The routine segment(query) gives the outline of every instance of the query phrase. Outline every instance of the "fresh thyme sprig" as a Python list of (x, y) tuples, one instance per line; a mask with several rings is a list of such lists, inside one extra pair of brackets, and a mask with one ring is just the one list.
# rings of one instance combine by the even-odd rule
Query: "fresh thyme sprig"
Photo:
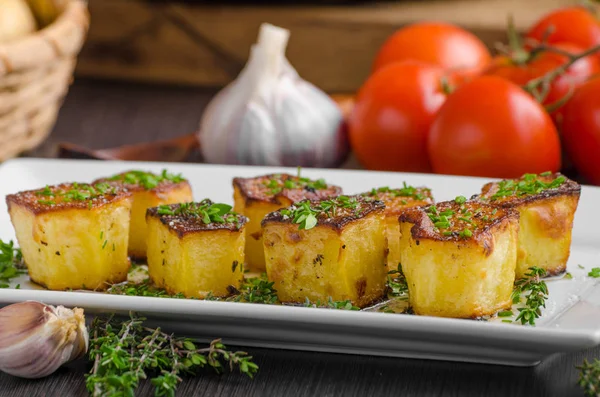
[(288, 208), (279, 211), (285, 218), (292, 218), (292, 222), (299, 225), (299, 229), (309, 230), (317, 225), (318, 216), (322, 215), (328, 218), (336, 216), (339, 209), (346, 209), (357, 210), (360, 204), (356, 197), (342, 195), (334, 198), (314, 203), (308, 200), (301, 201)]
[(277, 292), (275, 288), (273, 288), (274, 282), (270, 282), (267, 278), (266, 273), (262, 273), (259, 277), (248, 278), (244, 280), (239, 290), (232, 287), (231, 290), (232, 295), (226, 298), (216, 297), (209, 293), (204, 300), (217, 301), (244, 302), (249, 303), (270, 304), (274, 304), (278, 302)]
[(531, 267), (525, 275), (526, 277), (516, 281), (513, 292), (511, 297), (514, 305), (522, 302), (522, 295), (526, 293), (525, 300), (525, 307), (518, 308), (519, 313), (515, 321), (519, 321), (523, 324), (535, 325), (535, 320), (541, 316), (541, 309), (545, 307), (546, 301), (548, 298), (548, 290), (545, 282), (540, 278), (546, 275), (546, 271), (538, 267)]
[(557, 188), (563, 184), (567, 179), (561, 175), (548, 182), (544, 182), (540, 177), (547, 177), (552, 175), (549, 171), (538, 175), (534, 174), (525, 174), (518, 180), (505, 180), (498, 182), (498, 190), (489, 199), (493, 201), (508, 196), (523, 196), (527, 195), (538, 194), (545, 190)]
[(160, 205), (157, 211), (159, 215), (174, 216), (192, 217), (201, 219), (203, 223), (207, 224), (214, 223), (234, 223), (238, 221), (237, 213), (233, 212), (231, 205), (220, 203), (213, 203), (208, 199), (204, 199), (203, 201), (196, 203), (196, 202), (166, 205)]
[(404, 299), (408, 299), (408, 287), (407, 282), (402, 270), (401, 264), (399, 262), (397, 269), (389, 271), (387, 276), (388, 296), (401, 298)]
[(114, 317), (102, 318), (98, 317), (93, 320), (90, 330), (90, 341), (89, 358), (94, 363), (90, 373), (86, 375), (86, 386), (91, 396), (133, 396), (141, 380), (150, 377), (157, 396), (174, 396), (177, 386), (182, 380), (181, 376), (185, 374), (194, 374), (204, 367), (209, 366), (219, 373), (223, 370), (224, 364), (232, 370), (237, 366), (241, 372), (252, 378), (259, 368), (245, 352), (229, 352), (219, 339), (213, 340), (208, 348), (198, 348), (192, 340), (165, 333), (159, 328), (154, 329), (144, 326), (145, 319), (131, 314), (128, 320), (118, 320)]
[(257, 303), (266, 304), (272, 304), (277, 302), (277, 291), (273, 288), (274, 282), (269, 282), (264, 272), (260, 277), (255, 277), (247, 279), (243, 282), (240, 293), (233, 298), (232, 301), (239, 302)]
[(164, 181), (168, 181), (174, 183), (179, 183), (187, 180), (180, 174), (171, 174), (164, 168), (161, 173), (157, 174), (138, 170), (134, 170), (112, 176), (107, 180), (114, 181), (119, 181), (126, 184), (142, 186), (145, 189), (149, 190), (154, 188)]
[(23, 263), (21, 250), (15, 247), (12, 240), (6, 243), (0, 239), (0, 288), (8, 288), (10, 280), (27, 272), (23, 268)]
[(582, 365), (577, 367), (580, 371), (578, 383), (583, 390), (585, 396), (593, 397), (597, 397), (600, 393), (600, 360), (596, 359), (592, 362), (589, 362), (585, 359)]

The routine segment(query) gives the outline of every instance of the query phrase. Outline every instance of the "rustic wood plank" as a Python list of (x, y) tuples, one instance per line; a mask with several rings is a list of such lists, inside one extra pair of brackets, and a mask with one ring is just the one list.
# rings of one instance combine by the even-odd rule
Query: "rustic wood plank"
[(261, 22), (269, 22), (290, 29), (292, 33), (288, 54), (290, 61), (305, 78), (329, 92), (354, 92), (369, 74), (373, 57), (383, 41), (399, 27), (410, 22), (422, 20), (440, 20), (459, 24), (471, 30), (490, 46), (504, 38), (507, 13), (513, 14), (517, 28), (523, 30), (543, 13), (563, 5), (577, 4), (579, 0), (459, 0), (371, 2), (333, 6), (303, 5), (260, 6), (238, 5), (209, 5), (205, 3), (147, 2), (128, 0), (90, 0), (89, 4), (92, 20), (88, 41), (80, 55), (77, 75), (208, 86), (223, 86), (235, 77), (244, 64)]
[[(247, 396), (251, 397), (282, 396), (297, 397), (330, 396), (359, 397), (368, 396), (397, 396), (524, 397), (581, 397), (582, 393), (576, 383), (578, 374), (575, 366), (585, 358), (590, 359), (600, 354), (600, 349), (589, 350), (583, 353), (558, 356), (534, 368), (525, 368), (378, 357), (263, 349), (236, 348), (247, 351), (252, 355), (260, 368), (256, 377), (252, 380), (238, 373), (226, 373), (220, 376), (206, 370), (196, 377), (185, 377), (176, 394), (182, 396)], [(38, 380), (24, 380), (0, 373), (1, 396), (24, 397), (86, 397), (84, 376), (90, 367), (83, 359), (68, 365), (49, 377)], [(143, 381), (136, 396), (153, 396), (151, 382)]]

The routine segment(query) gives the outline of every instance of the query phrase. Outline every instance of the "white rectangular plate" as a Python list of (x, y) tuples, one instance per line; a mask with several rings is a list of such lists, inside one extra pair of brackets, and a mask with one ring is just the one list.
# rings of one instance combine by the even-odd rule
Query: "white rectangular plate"
[[(88, 312), (139, 312), (166, 329), (203, 340), (220, 337), (227, 343), (237, 345), (388, 356), (421, 358), (524, 366), (537, 364), (549, 355), (583, 349), (600, 344), (600, 289), (596, 279), (586, 277), (589, 270), (600, 265), (600, 210), (600, 188), (584, 186), (574, 224), (572, 249), (568, 269), (574, 278), (549, 281), (550, 297), (543, 315), (535, 327), (514, 324), (379, 313), (240, 303), (123, 296), (98, 293), (48, 291), (34, 285), (23, 276), (11, 285), (20, 284), (20, 289), (0, 289), (0, 305), (27, 300), (38, 300), (49, 304), (84, 307)], [(89, 182), (96, 178), (135, 168), (153, 171), (167, 170), (181, 173), (190, 180), (196, 201), (206, 197), (218, 202), (232, 203), (231, 179), (235, 176), (254, 176), (274, 172), (297, 172), (280, 168), (219, 166), (212, 165), (25, 159), (16, 159), (0, 165), (0, 197), (19, 191), (67, 181)], [(485, 179), (434, 175), (338, 170), (304, 169), (303, 175), (316, 178), (324, 177), (328, 182), (342, 186), (346, 194), (360, 193), (381, 186), (398, 187), (404, 182), (431, 187), (436, 201), (452, 199), (458, 195), (469, 196), (478, 192)], [(0, 202), (0, 238), (6, 240), (15, 238), (3, 198)]]

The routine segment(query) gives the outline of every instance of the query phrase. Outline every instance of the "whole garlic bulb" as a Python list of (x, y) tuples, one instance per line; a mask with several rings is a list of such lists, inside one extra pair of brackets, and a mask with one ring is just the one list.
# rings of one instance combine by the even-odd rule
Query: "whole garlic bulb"
[(210, 163), (257, 165), (318, 167), (332, 167), (340, 164), (346, 157), (349, 147), (341, 110), (329, 96), (310, 83), (302, 79), (286, 59), (285, 53), (290, 31), (264, 23), (260, 29), (258, 43), (252, 47), (249, 61), (238, 77), (215, 96), (205, 111), (200, 124), (199, 138), (203, 157)]
[(7, 42), (21, 37), (36, 31), (37, 25), (33, 13), (25, 0), (0, 0), (0, 42)]
[(16, 376), (26, 378), (41, 378), (54, 372), (61, 366), (84, 355), (88, 351), (89, 337), (85, 322), (83, 310), (78, 308), (71, 310), (62, 306), (56, 307), (33, 301), (28, 301), (10, 305), (0, 309), (0, 371)]

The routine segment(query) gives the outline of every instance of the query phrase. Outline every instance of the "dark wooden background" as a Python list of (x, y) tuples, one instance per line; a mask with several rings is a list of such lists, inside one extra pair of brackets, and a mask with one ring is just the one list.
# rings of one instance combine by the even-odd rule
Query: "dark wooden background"
[[(585, 359), (600, 357), (600, 348), (566, 355), (557, 355), (534, 368), (523, 368), (417, 360), (275, 350), (240, 347), (252, 354), (261, 369), (253, 381), (237, 373), (219, 376), (208, 372), (198, 377), (185, 379), (179, 390), (179, 396), (357, 396), (547, 396), (554, 397), (583, 396), (577, 384), (578, 374), (576, 367)], [(57, 142), (67, 141), (94, 148), (101, 148), (183, 135), (196, 129), (203, 109), (216, 90), (192, 88), (138, 85), (79, 79), (73, 85), (61, 111), (55, 130), (47, 142), (29, 155), (44, 157), (54, 157)], [(23, 380), (0, 373), (0, 396), (86, 396), (84, 374), (90, 368), (83, 360), (69, 365), (50, 377), (40, 380)], [(144, 383), (137, 396), (152, 395), (149, 383)]]

